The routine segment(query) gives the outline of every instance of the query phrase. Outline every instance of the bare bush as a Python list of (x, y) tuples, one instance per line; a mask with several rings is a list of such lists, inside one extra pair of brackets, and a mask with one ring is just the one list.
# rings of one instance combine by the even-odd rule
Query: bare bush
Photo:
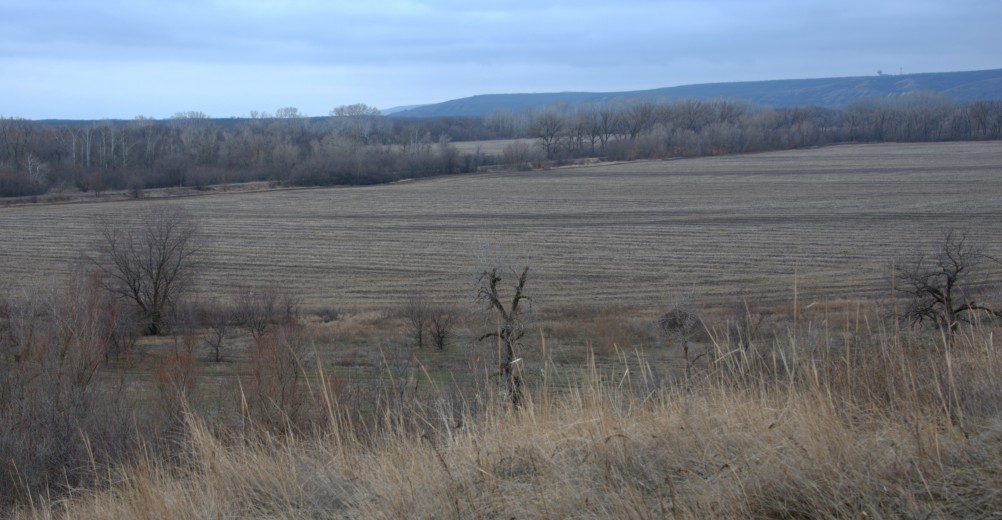
[(340, 314), (336, 308), (330, 305), (323, 305), (321, 306), (315, 307), (309, 310), (308, 313), (317, 317), (324, 323), (328, 323), (337, 320)]
[(662, 334), (683, 344), (692, 339), (701, 328), (701, 319), (698, 313), (678, 308), (673, 308), (659, 316), (659, 328)]
[(425, 333), (429, 325), (431, 314), (431, 305), (422, 295), (412, 295), (400, 310), (400, 315), (408, 324), (410, 335), (414, 341), (415, 346), (419, 349), (424, 347)]
[(458, 322), (459, 315), (455, 308), (449, 305), (443, 304), (434, 304), (429, 309), (429, 333), (432, 341), (436, 348), (443, 351), (454, 336), (454, 329)]
[(256, 339), (248, 354), (244, 375), (240, 378), (245, 406), (244, 413), (262, 428), (274, 430), (285, 430), (289, 427), (300, 426), (308, 419), (307, 413), (310, 409), (311, 397), (305, 371), (305, 364), (310, 354), (311, 339), (305, 327), (292, 323), (286, 323), (270, 330)]
[(214, 362), (220, 362), (223, 358), (222, 354), (225, 341), (235, 320), (235, 308), (231, 305), (220, 301), (203, 305), (201, 312), (201, 322), (206, 331), (203, 340), (212, 351)]
[(532, 170), (535, 164), (541, 162), (543, 159), (540, 153), (532, 146), (523, 142), (515, 142), (508, 145), (503, 149), (501, 159), (503, 164), (508, 168), (513, 170), (524, 171)]
[(136, 314), (134, 308), (121, 305), (116, 305), (111, 307), (105, 307), (103, 315), (105, 321), (111, 328), (111, 333), (110, 343), (106, 351), (106, 361), (127, 361), (134, 351), (136, 345), (144, 330), (143, 322)]
[(181, 419), (181, 414), (193, 395), (197, 386), (199, 371), (193, 355), (190, 351), (174, 349), (165, 356), (153, 370), (153, 377), (159, 399), (167, 421), (172, 425)]
[(422, 349), (426, 342), (426, 336), (437, 349), (443, 350), (451, 338), (458, 316), (455, 308), (450, 305), (432, 302), (420, 295), (413, 295), (398, 313), (407, 322), (409, 333), (417, 349)]
[(1002, 316), (1000, 312), (992, 308), (987, 302), (989, 285), (978, 271), (987, 262), (993, 260), (970, 242), (967, 231), (950, 230), (944, 233), (943, 241), (937, 252), (931, 255), (921, 254), (910, 260), (895, 263), (894, 272), (901, 285), (897, 286), (911, 298), (901, 315), (914, 323), (931, 322), (944, 331), (950, 341), (960, 323), (970, 323), (978, 315), (996, 317)]
[(167, 325), (161, 332), (169, 335), (176, 348), (182, 348), (193, 356), (195, 348), (200, 342), (200, 333), (202, 326), (201, 304), (197, 302), (190, 302), (184, 301), (173, 305)]
[(121, 457), (134, 429), (128, 414), (124, 413), (126, 394), (121, 375), (102, 371), (115, 337), (121, 309), (120, 302), (109, 298), (96, 277), (80, 275), (71, 280), (62, 289), (30, 299), (5, 302), (0, 320), (0, 443), (0, 503), (12, 501), (20, 491), (34, 495), (63, 484), (76, 485), (85, 477), (85, 465), (92, 461), (107, 461)]
[(272, 325), (295, 321), (299, 313), (299, 304), (292, 296), (284, 294), (274, 288), (253, 288), (242, 291), (233, 310), (236, 323), (251, 333), (255, 340), (259, 340)]

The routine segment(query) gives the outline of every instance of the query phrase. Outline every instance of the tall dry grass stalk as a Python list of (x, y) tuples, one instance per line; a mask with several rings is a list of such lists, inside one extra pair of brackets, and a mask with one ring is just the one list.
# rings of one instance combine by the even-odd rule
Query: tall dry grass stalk
[(710, 329), (715, 361), (677, 384), (655, 376), (642, 354), (622, 352), (618, 369), (600, 369), (592, 357), (585, 379), (558, 386), (559, 369), (546, 361), (537, 385), (528, 388), (524, 405), (514, 410), (499, 396), (484, 407), (466, 403), (467, 414), (457, 419), (452, 404), (415, 402), (386, 414), (377, 427), (363, 429), (349, 423), (336, 398), (326, 398), (330, 424), (306, 436), (257, 436), (251, 441), (216, 432), (192, 414), (175, 459), (149, 453), (107, 472), (102, 487), (76, 490), (67, 498), (36, 504), (15, 514), (19, 518), (598, 518), (996, 518), (1002, 515), (1002, 362), (994, 337), (998, 330), (986, 324), (963, 331), (951, 346), (940, 337), (909, 333), (850, 312), (838, 330), (803, 316), (782, 335), (750, 341)]

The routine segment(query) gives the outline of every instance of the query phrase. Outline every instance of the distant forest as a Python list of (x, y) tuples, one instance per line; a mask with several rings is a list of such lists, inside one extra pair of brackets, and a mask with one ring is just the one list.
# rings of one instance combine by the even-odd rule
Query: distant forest
[[(855, 101), (840, 109), (815, 107), (757, 108), (740, 102), (687, 100), (668, 103), (640, 102), (599, 105), (560, 105), (525, 111), (496, 110), (483, 117), (399, 118), (378, 115), (378, 110), (361, 104), (335, 108), (327, 118), (302, 118), (294, 107), (247, 119), (213, 119), (199, 112), (179, 113), (167, 120), (141, 118), (125, 121), (38, 121), (0, 117), (0, 197), (38, 196), (53, 190), (82, 191), (129, 190), (138, 197), (144, 188), (191, 187), (264, 180), (283, 185), (358, 185), (497, 169), (530, 169), (570, 163), (580, 158), (595, 157), (605, 160), (630, 160), (731, 154), (800, 148), (842, 143), (996, 140), (1002, 138), (1002, 100), (956, 104), (943, 94), (917, 92), (890, 99)], [(513, 142), (497, 154), (458, 150), (454, 141), (530, 138), (534, 143)]]

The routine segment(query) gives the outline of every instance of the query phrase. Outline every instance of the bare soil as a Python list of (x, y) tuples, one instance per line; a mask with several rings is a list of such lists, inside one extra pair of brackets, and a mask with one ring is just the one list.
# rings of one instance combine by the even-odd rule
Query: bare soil
[(32, 291), (72, 272), (95, 242), (99, 217), (126, 219), (141, 204), (179, 204), (201, 220), (207, 241), (198, 290), (205, 295), (228, 295), (247, 285), (274, 285), (298, 297), (306, 306), (375, 307), (395, 304), (412, 292), (466, 304), (475, 293), (475, 274), (490, 262), (526, 263), (532, 267), (530, 284), (538, 305), (553, 307), (583, 305), (656, 305), (681, 292), (709, 302), (731, 302), (751, 294), (760, 299), (790, 300), (795, 289), (801, 298), (889, 294), (888, 270), (893, 258), (936, 245), (944, 228), (963, 227), (988, 251), (1001, 250), (1002, 142), (956, 143), (855, 145), (749, 155), (600, 165), (543, 171), (452, 176), (384, 186), (247, 192), (218, 192), (169, 200), (126, 200), (0, 207), (0, 290)]

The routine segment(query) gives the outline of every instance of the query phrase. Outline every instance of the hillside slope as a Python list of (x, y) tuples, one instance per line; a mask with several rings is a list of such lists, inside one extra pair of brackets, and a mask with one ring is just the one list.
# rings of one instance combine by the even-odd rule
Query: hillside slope
[(769, 107), (814, 106), (836, 108), (858, 99), (894, 97), (917, 91), (929, 91), (943, 93), (959, 103), (1002, 98), (1002, 69), (995, 70), (811, 79), (798, 79), (689, 85), (637, 91), (600, 93), (578, 92), (547, 93), (495, 94), (480, 95), (394, 112), (393, 117), (483, 116), (493, 110), (505, 109), (517, 112), (527, 108), (535, 108), (564, 103), (572, 105), (587, 104), (600, 104), (646, 100), (663, 102), (684, 99), (732, 99)]

